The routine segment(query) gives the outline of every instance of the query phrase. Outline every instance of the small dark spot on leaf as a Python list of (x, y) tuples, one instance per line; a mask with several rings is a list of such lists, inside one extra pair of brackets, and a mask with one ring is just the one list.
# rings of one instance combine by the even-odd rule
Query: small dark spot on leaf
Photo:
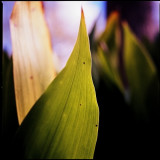
[(85, 62), (82, 63), (85, 64)]
[(81, 104), (80, 105), (81, 107)]
[(33, 76), (30, 76), (30, 79), (33, 79)]
[(97, 123), (96, 126), (97, 127), (98, 127)]

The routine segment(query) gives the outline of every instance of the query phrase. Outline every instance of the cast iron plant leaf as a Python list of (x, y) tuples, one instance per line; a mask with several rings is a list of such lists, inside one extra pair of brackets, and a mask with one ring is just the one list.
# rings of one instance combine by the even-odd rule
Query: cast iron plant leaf
[(84, 16), (83, 11), (82, 11), (79, 31), (77, 40), (75, 46), (67, 63), (65, 67), (53, 81), (45, 92), (36, 103), (31, 110), (24, 120), (19, 129), (16, 135), (14, 143), (14, 153), (15, 157), (28, 158), (58, 158), (65, 159), (67, 158), (80, 159), (78, 158), (85, 159), (93, 158), (96, 143), (97, 139), (99, 120), (99, 112), (94, 86), (92, 81), (91, 72), (91, 56), (88, 36), (87, 34)]
[(120, 25), (120, 20), (119, 15), (117, 12), (114, 12), (109, 16), (106, 27), (104, 31), (100, 37), (97, 42), (98, 42), (99, 46), (97, 48), (97, 61), (99, 61), (99, 63), (97, 63), (100, 68), (100, 70), (105, 77), (106, 81), (109, 85), (109, 86), (112, 84), (118, 87), (119, 89), (122, 93), (124, 92), (124, 88), (119, 70), (120, 66), (119, 65), (119, 57), (120, 57), (119, 53), (121, 45)]
[(147, 108), (147, 96), (149, 87), (153, 81), (157, 74), (157, 72), (154, 64), (146, 49), (144, 47), (138, 40), (134, 35), (128, 26), (128, 24), (124, 22), (122, 25), (123, 25), (124, 39), (124, 59), (126, 74), (127, 76), (130, 89), (131, 104), (134, 108), (134, 110), (137, 116), (145, 119), (148, 117)]

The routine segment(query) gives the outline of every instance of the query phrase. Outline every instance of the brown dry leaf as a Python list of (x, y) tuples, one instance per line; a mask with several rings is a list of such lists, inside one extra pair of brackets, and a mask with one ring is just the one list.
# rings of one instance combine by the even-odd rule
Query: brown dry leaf
[(15, 2), (15, 4), (11, 15), (10, 22), (11, 35), (13, 54), (13, 64), (14, 80), (16, 100), (17, 109), (19, 124), (21, 123), (29, 111), (36, 101), (42, 94), (54, 78), (56, 74), (53, 63), (52, 50), (50, 36), (44, 17), (43, 7), (41, 2), (37, 1), (33, 2), (23, 1), (18, 1), (20, 2)]

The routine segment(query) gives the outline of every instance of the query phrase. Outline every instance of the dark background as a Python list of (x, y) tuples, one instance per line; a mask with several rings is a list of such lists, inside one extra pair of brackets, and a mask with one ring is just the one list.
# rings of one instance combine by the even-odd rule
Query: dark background
[[(125, 103), (123, 98), (119, 92), (116, 88), (109, 90), (106, 85), (103, 79), (100, 78), (99, 86), (96, 90), (97, 100), (99, 105), (100, 111), (100, 117), (98, 139), (94, 158), (99, 159), (100, 157), (113, 159), (114, 157), (125, 158), (141, 157), (154, 156), (159, 155), (160, 151), (159, 140), (160, 134), (159, 130), (160, 122), (160, 118), (154, 119), (154, 113), (151, 118), (152, 120), (148, 122), (144, 121), (140, 118), (137, 119), (134, 115), (130, 107)], [(141, 41), (145, 37), (150, 38), (152, 34), (152, 17), (150, 16), (152, 12), (152, 6), (151, 1), (136, 1), (132, 2), (116, 1), (107, 1), (107, 18), (111, 12), (116, 10), (120, 13), (122, 21), (127, 21), (132, 30)], [(160, 61), (152, 55), (151, 55), (158, 70)], [(158, 44), (160, 41), (159, 35), (156, 36)], [(159, 101), (159, 97), (156, 105), (160, 105)], [(160, 115), (159, 109), (157, 114)], [(157, 47), (158, 52), (159, 51), (159, 47)]]

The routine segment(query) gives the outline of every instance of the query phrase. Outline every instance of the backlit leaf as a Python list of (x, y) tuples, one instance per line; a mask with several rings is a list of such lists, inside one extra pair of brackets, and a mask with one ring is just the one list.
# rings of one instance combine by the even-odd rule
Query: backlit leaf
[(20, 2), (16, 1), (11, 16), (10, 21), (11, 37), (12, 41), (13, 57), (13, 63), (14, 79), (15, 91), (16, 101), (18, 116), (19, 123), (21, 123), (28, 112), (35, 102), (42, 94), (54, 78), (55, 76), (55, 71), (53, 65), (52, 51), (50, 38), (47, 26), (46, 25), (43, 12), (42, 3), (37, 1), (38, 2), (34, 2), (22, 1)]
[(14, 153), (16, 157), (20, 156), (22, 158), (70, 158), (78, 159), (93, 158), (96, 143), (97, 139), (99, 120), (99, 112), (98, 105), (96, 99), (95, 91), (91, 75), (91, 55), (90, 51), (88, 35), (87, 34), (84, 16), (82, 11), (80, 26), (77, 40), (75, 46), (67, 63), (65, 67), (54, 80), (43, 95), (40, 98), (33, 107), (27, 116), (24, 120), (17, 133), (14, 145)]

